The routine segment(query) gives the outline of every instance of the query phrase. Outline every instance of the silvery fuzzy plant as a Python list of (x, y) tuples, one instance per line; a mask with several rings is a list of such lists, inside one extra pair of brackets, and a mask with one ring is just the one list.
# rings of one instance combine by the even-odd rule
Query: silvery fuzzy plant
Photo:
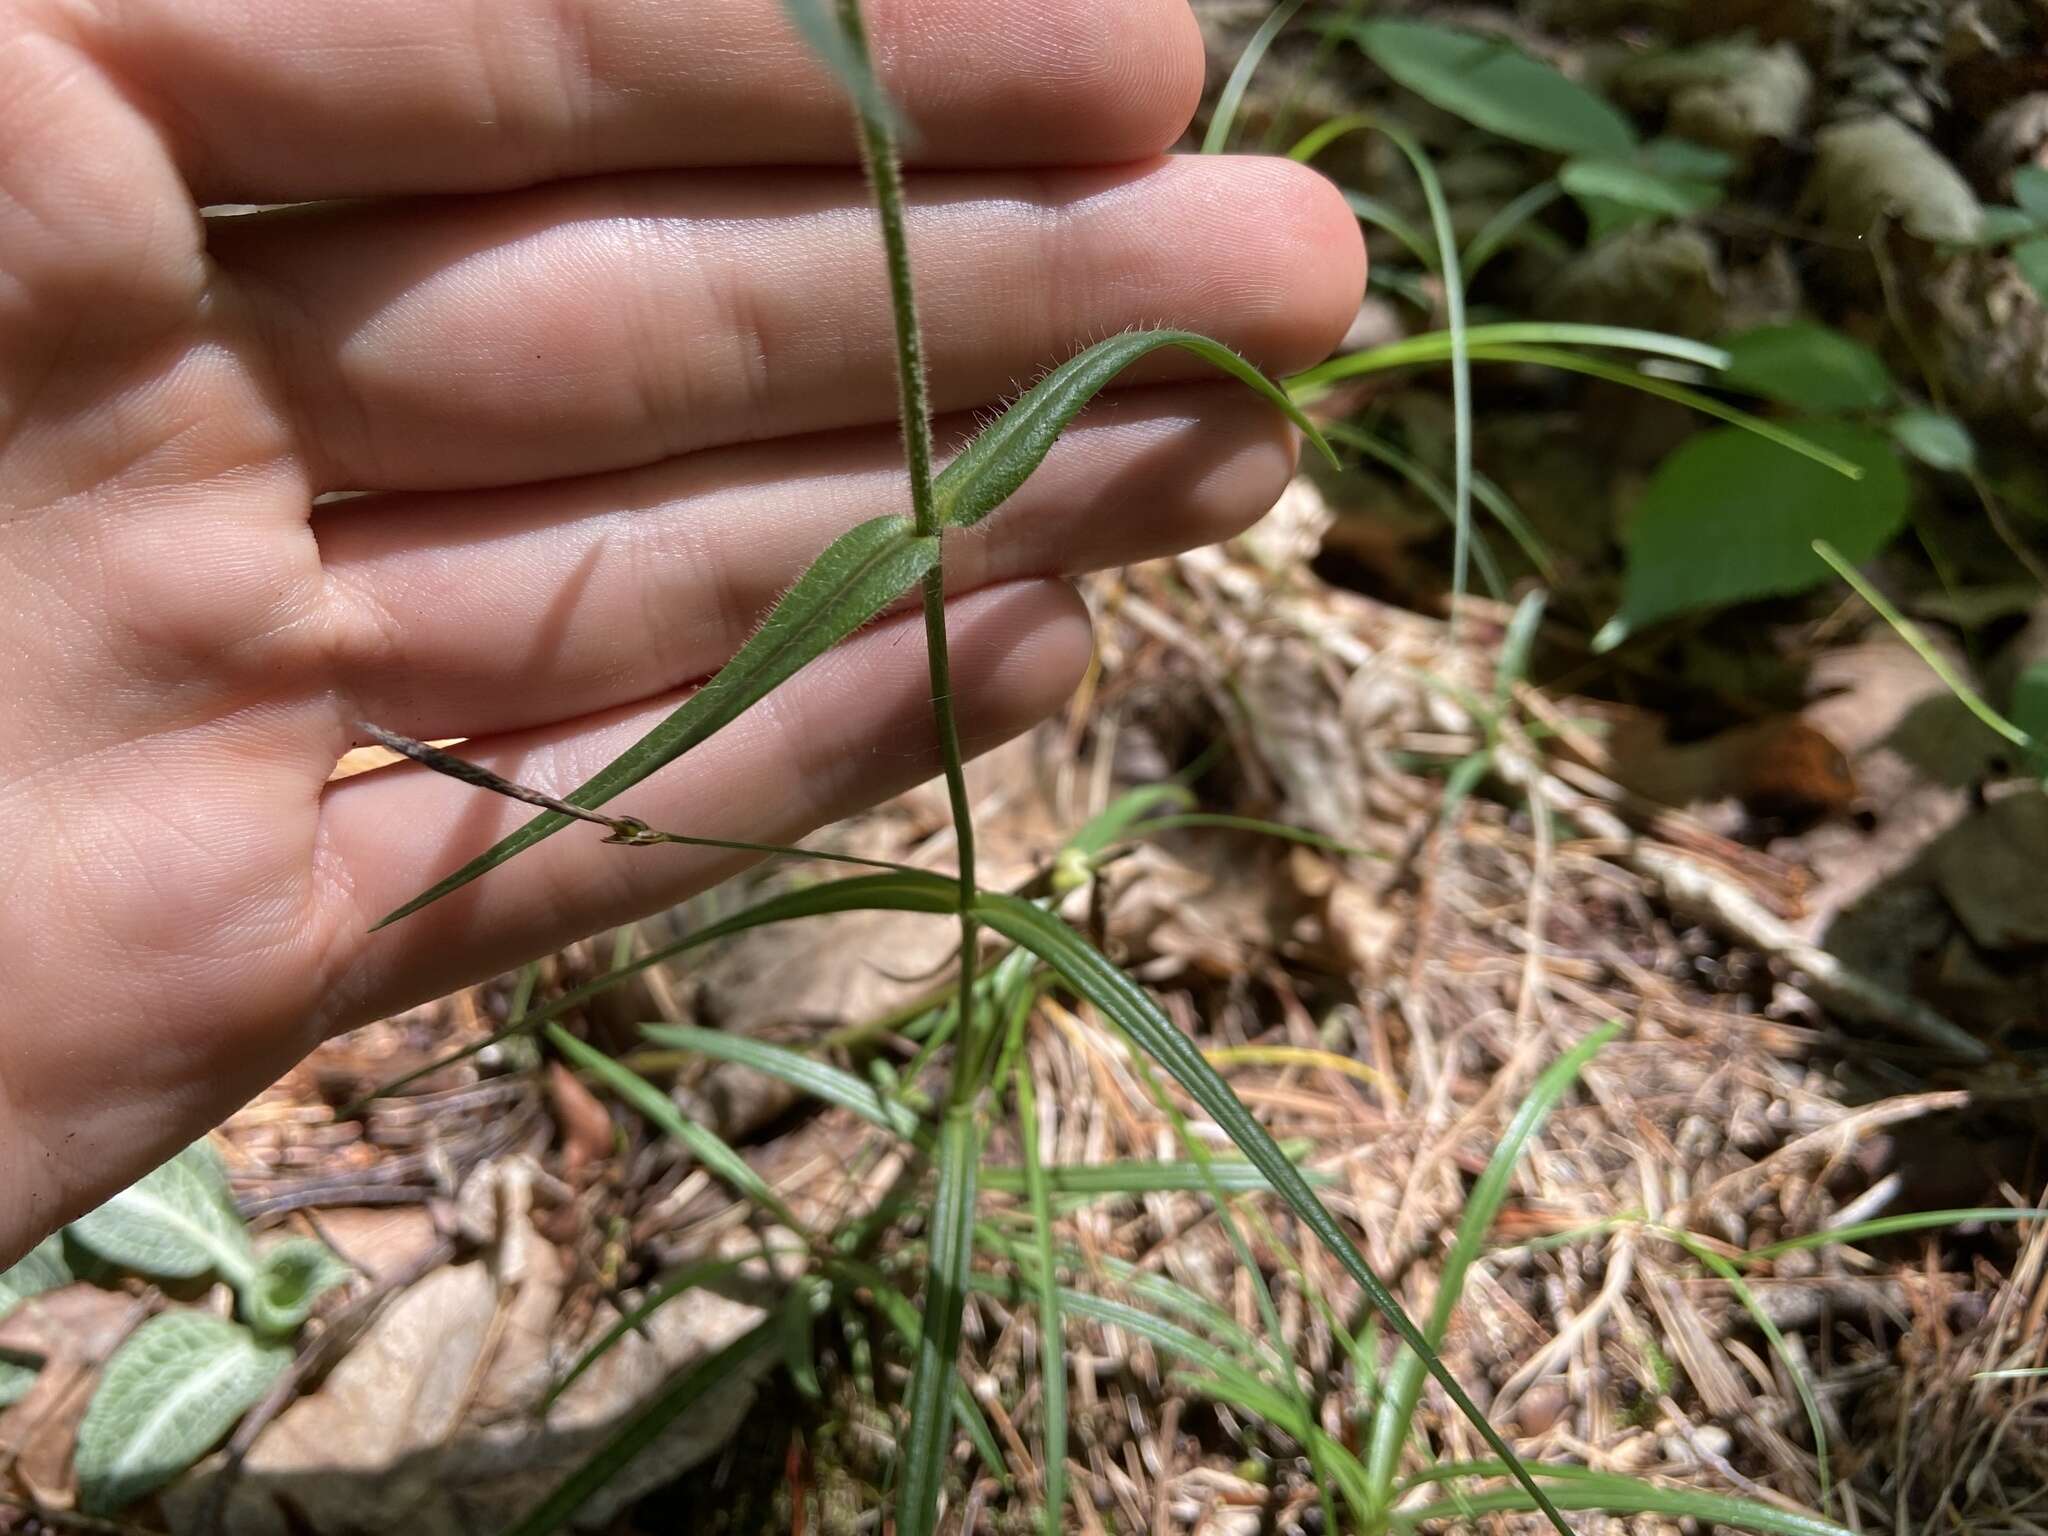
[[(292, 1340), (320, 1297), (347, 1279), (349, 1268), (323, 1244), (308, 1238), (287, 1238), (258, 1250), (235, 1208), (224, 1172), (209, 1143), (201, 1141), (55, 1235), (0, 1277), (0, 1319), (36, 1296), (80, 1280), (114, 1283), (125, 1277), (167, 1282), (222, 1281), (235, 1293), (235, 1319), (176, 1305), (149, 1318), (124, 1339), (105, 1364), (77, 1433), (73, 1463), (80, 1509), (87, 1515), (109, 1516), (174, 1479), (207, 1452), (269, 1391), (293, 1360)], [(33, 1389), (40, 1361), (0, 1358), (0, 1407), (17, 1401)]]
[[(907, 909), (954, 917), (960, 929), (958, 1015), (951, 1080), (929, 1147), (937, 1183), (926, 1224), (929, 1259), (898, 1487), (898, 1529), (909, 1536), (933, 1529), (949, 1450), (962, 1312), (975, 1250), (975, 1210), (983, 1124), (1002, 1039), (977, 983), (977, 955), (984, 928), (1041, 961), (1178, 1081), (1341, 1264), (1394, 1335), (1416, 1354), (1529, 1496), (1564, 1531), (1556, 1507), (1447, 1369), (1291, 1160), (1190, 1042), (1145, 993), (1040, 903), (980, 887), (948, 658), (943, 567), (946, 535), (982, 522), (1020, 488), (1087, 403), (1141, 357), (1169, 347), (1187, 351), (1240, 380), (1281, 409), (1327, 455), (1329, 445), (1283, 390), (1223, 344), (1195, 334), (1164, 329), (1117, 336), (1060, 365), (986, 427), (943, 472), (936, 472), (921, 334), (913, 296), (896, 115), (873, 74), (860, 0), (785, 0), (793, 20), (849, 87), (881, 225), (895, 319), (901, 418), (911, 485), (911, 515), (889, 514), (859, 525), (821, 554), (737, 655), (666, 721), (561, 800), (533, 795), (547, 810), (383, 921), (393, 923), (464, 886), (579, 820), (602, 822), (624, 843), (688, 841), (598, 809), (703, 742), (819, 656), (917, 589), (924, 605), (934, 712), (960, 854), (955, 880), (908, 869), (852, 878), (806, 892), (805, 910)], [(411, 752), (431, 765), (475, 778), (462, 764)], [(378, 737), (406, 752), (413, 745), (379, 732)]]

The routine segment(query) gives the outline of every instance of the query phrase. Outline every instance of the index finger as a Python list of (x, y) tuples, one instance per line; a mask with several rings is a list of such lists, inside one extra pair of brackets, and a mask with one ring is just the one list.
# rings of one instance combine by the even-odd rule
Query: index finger
[[(200, 202), (280, 202), (334, 197), (495, 190), (590, 173), (701, 166), (851, 163), (856, 148), (843, 91), (795, 34), (778, 0), (185, 0), (126, 0), (122, 5), (56, 9), (81, 50), (121, 81), (159, 126)], [(1187, 126), (1202, 85), (1203, 47), (1187, 0), (867, 0), (879, 72), (912, 127), (913, 159), (932, 165), (1115, 163), (1166, 150)]]

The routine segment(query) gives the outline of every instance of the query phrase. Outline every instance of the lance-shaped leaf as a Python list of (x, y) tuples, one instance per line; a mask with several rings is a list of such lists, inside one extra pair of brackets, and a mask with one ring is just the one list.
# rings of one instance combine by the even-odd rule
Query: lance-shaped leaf
[[(812, 661), (878, 616), (925, 577), (939, 559), (939, 540), (918, 537), (909, 521), (891, 515), (862, 525), (836, 541), (784, 597), (759, 631), (710, 682), (654, 730), (564, 799), (585, 809), (601, 806), (708, 739)], [(1251, 387), (1283, 411), (1336, 464), (1321, 434), (1279, 386), (1225, 346), (1193, 333), (1164, 330), (1122, 336), (1097, 345), (1054, 370), (987, 427), (937, 480), (934, 493), (942, 523), (962, 528), (983, 520), (1019, 489), (1079, 412), (1131, 364), (1154, 351), (1175, 347), (1190, 352)], [(573, 823), (571, 817), (546, 811), (453, 874), (380, 921), (378, 928), (397, 921), (462, 887)]]
[[(863, 523), (833, 543), (785, 596), (762, 627), (725, 667), (661, 724), (564, 799), (585, 809), (603, 805), (708, 739), (813, 660), (865, 625), (920, 581), (939, 559), (938, 540), (918, 537), (906, 518), (887, 516)], [(383, 928), (444, 897), (572, 824), (571, 817), (546, 811), (453, 874), (380, 921)]]
[(1029, 902), (1003, 894), (983, 892), (975, 902), (975, 915), (988, 927), (1036, 954), (1170, 1074), (1236, 1145), (1344, 1268), (1397, 1337), (1421, 1358), (1452, 1401), (1563, 1536), (1572, 1535), (1548, 1497), (1453, 1376), (1418, 1327), (1358, 1251), (1295, 1165), (1193, 1044), (1172, 1023), (1147, 994), (1063, 922)]
[(962, 1333), (962, 1318), (973, 1253), (973, 1213), (980, 1137), (970, 1105), (950, 1108), (941, 1126), (937, 1157), (937, 1188), (931, 1208), (927, 1289), (910, 1400), (910, 1422), (903, 1447), (897, 1525), (899, 1536), (930, 1536), (935, 1528), (945, 1466), (950, 1402), (957, 1383), (955, 1372)]
[(1087, 404), (1128, 367), (1152, 353), (1172, 347), (1187, 351), (1250, 387), (1282, 411), (1335, 466), (1337, 459), (1322, 435), (1281, 388), (1238, 354), (1212, 339), (1182, 330), (1154, 330), (1115, 337), (1088, 349), (1051, 372), (975, 438), (934, 483), (936, 503), (941, 522), (950, 527), (972, 527), (1007, 501), (1042, 463), (1057, 439)]

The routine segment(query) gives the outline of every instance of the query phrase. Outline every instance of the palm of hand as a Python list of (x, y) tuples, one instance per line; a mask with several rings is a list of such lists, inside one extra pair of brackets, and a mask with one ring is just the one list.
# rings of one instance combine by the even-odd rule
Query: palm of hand
[[(370, 923), (506, 829), (515, 812), (408, 769), (328, 785), (356, 719), (473, 742), (466, 752), (526, 780), (566, 788), (673, 706), (673, 690), (716, 669), (792, 575), (841, 528), (899, 503), (886, 296), (838, 99), (763, 0), (664, 18), (612, 0), (508, 11), (477, 26), (473, 7), (279, 0), (245, 23), (224, 0), (147, 0), (110, 22), (55, 1), (0, 0), (0, 646), (13, 707), (0, 754), (1, 1259), (171, 1153), (331, 1032), (679, 898), (731, 872), (720, 855), (620, 853), (570, 833), (373, 942)], [(1144, 160), (1178, 133), (1201, 68), (1182, 0), (1044, 0), (996, 23), (968, 0), (906, 0), (879, 20), (892, 76), (931, 143), (960, 163), (1054, 169), (928, 172), (912, 183), (938, 404), (967, 412), (1099, 333), (1160, 319), (1223, 336), (1273, 368), (1312, 362), (1347, 322), (1362, 276), (1355, 226), (1318, 183), (1287, 166)], [(1056, 706), (1086, 657), (1086, 621), (1058, 577), (1219, 537), (1258, 513), (1285, 480), (1293, 444), (1273, 414), (1229, 388), (1156, 376), (1091, 412), (989, 537), (960, 541), (954, 666), (974, 740), (996, 741)], [(780, 840), (918, 780), (933, 764), (916, 626), (895, 623), (858, 639), (620, 809), (704, 835)], [(341, 198), (381, 199), (226, 220), (201, 216), (203, 201)], [(1176, 232), (1222, 224), (1230, 239), (1181, 242)]]

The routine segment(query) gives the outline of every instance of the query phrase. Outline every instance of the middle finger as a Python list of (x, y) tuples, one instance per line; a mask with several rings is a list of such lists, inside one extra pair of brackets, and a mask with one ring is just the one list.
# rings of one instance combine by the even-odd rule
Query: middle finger
[[(253, 302), (320, 489), (439, 489), (504, 485), (628, 468), (703, 448), (890, 420), (894, 412), (893, 335), (876, 222), (858, 178), (832, 171), (615, 177), (492, 197), (298, 211), (216, 222), (211, 254)], [(937, 409), (969, 409), (994, 401), (1089, 343), (1133, 326), (1174, 325), (1216, 336), (1274, 372), (1319, 361), (1350, 324), (1363, 284), (1363, 252), (1354, 218), (1326, 181), (1289, 161), (1184, 157), (1116, 170), (925, 176), (912, 181), (911, 233)], [(1146, 378), (1198, 376), (1201, 365), (1174, 353), (1145, 366)]]

